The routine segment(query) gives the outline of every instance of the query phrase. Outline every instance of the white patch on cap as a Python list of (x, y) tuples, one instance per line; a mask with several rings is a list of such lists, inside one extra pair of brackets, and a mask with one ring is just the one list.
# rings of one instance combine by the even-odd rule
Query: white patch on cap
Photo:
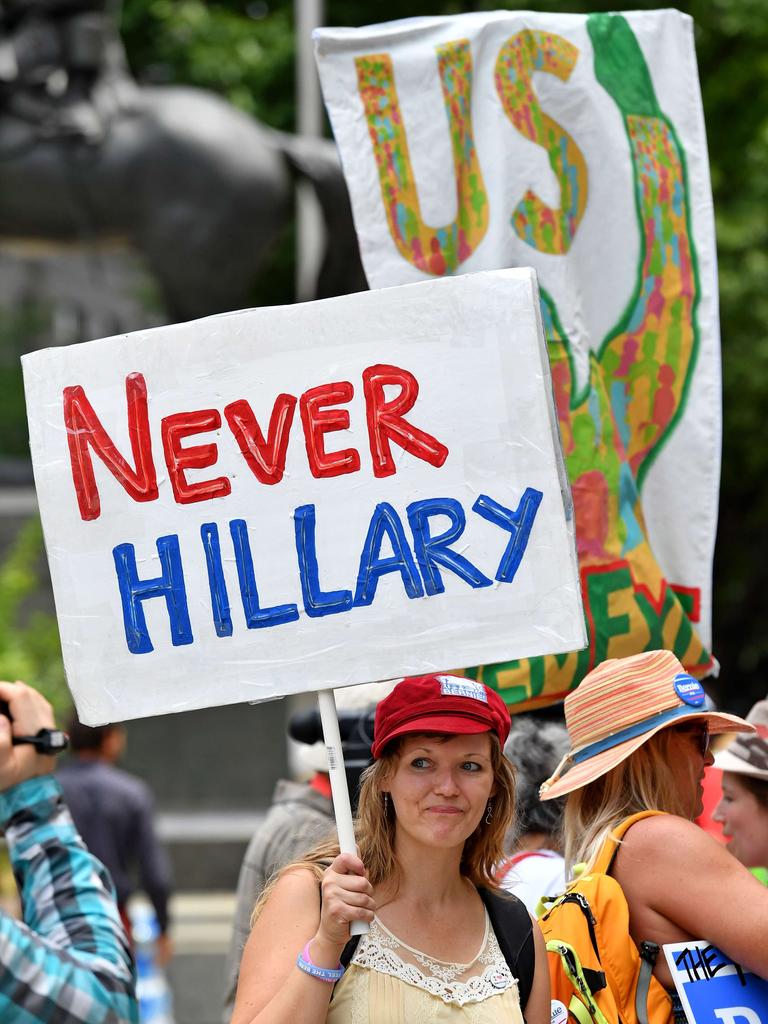
[(487, 692), (483, 684), (467, 679), (458, 679), (454, 677), (437, 676), (441, 686), (441, 694), (445, 696), (458, 696), (467, 697), (487, 703), (488, 699)]

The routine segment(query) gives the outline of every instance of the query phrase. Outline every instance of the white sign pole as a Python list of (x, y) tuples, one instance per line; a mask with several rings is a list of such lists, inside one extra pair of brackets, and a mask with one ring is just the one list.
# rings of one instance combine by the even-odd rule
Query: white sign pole
[[(352, 815), (334, 694), (332, 689), (317, 692), (322, 726), (327, 755), (337, 833), (341, 852), (357, 854)], [(369, 926), (365, 921), (355, 921), (350, 924), (350, 936), (362, 935), (368, 932)]]

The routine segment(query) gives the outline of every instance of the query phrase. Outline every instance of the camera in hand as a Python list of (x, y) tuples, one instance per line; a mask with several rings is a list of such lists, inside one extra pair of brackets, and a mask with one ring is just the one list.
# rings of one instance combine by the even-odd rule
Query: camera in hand
[[(11, 745), (33, 745), (39, 754), (52, 755), (63, 752), (69, 745), (68, 735), (60, 729), (42, 728), (33, 736), (13, 736)], [(8, 702), (0, 699), (0, 713), (6, 717), (12, 722), (13, 721)]]

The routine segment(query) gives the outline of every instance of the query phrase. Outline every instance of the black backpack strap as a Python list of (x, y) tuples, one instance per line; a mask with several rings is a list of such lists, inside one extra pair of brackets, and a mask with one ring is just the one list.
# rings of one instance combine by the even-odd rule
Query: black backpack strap
[(518, 990), (521, 1009), (524, 1013), (532, 986), (535, 967), (535, 949), (532, 920), (524, 904), (512, 894), (495, 892), (484, 888), (479, 888), (479, 893), (484, 903), (499, 946), (512, 974), (518, 981)]
[(354, 955), (360, 939), (359, 934), (351, 937), (345, 946), (340, 956), (340, 962), (343, 967), (347, 968)]

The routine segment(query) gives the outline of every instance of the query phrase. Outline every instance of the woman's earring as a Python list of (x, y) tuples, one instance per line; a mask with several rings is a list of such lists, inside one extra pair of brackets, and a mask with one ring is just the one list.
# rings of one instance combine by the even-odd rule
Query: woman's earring
[(493, 801), (489, 800), (487, 806), (487, 810), (485, 818), (485, 823), (490, 825), (492, 820), (493, 814), (493, 807), (492, 802)]
[(383, 792), (383, 800), (385, 818), (389, 816), (389, 796), (387, 792)]

